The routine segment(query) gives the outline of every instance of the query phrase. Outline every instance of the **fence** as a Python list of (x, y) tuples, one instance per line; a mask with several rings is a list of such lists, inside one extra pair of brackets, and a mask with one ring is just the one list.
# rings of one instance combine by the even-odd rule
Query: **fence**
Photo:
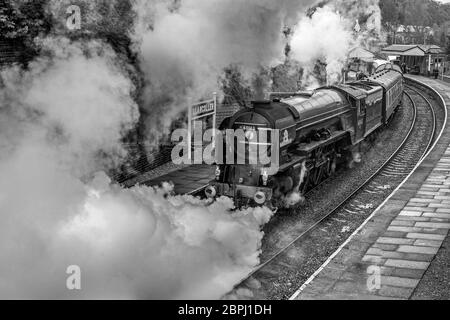
[(24, 57), (24, 46), (22, 42), (18, 40), (0, 39), (0, 67), (6, 65), (22, 62)]

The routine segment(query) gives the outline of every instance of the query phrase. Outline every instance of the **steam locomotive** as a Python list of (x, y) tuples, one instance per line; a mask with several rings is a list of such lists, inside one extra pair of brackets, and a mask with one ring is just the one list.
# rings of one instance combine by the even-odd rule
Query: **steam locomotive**
[[(279, 171), (271, 176), (265, 166), (250, 164), (223, 164), (217, 166), (215, 180), (204, 190), (207, 197), (227, 196), (233, 198), (237, 206), (268, 206), (275, 210), (282, 206), (287, 207), (296, 203), (297, 198), (333, 174), (338, 166), (357, 158), (362, 143), (387, 124), (403, 101), (404, 79), (401, 69), (397, 65), (386, 64), (379, 67), (373, 75), (354, 82), (319, 88), (312, 92), (282, 93), (272, 94), (269, 101), (254, 101), (251, 106), (236, 113), (229, 121), (225, 129), (243, 130), (247, 133), (255, 133), (261, 130), (269, 130), (278, 129), (280, 142), (276, 151), (279, 158)], [(248, 144), (248, 140), (234, 142)]]

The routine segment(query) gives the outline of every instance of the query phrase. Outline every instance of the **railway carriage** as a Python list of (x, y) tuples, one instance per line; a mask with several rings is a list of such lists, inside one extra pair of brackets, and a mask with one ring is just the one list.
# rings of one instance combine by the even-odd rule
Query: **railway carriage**
[[(402, 102), (404, 83), (402, 72), (393, 65), (384, 65), (372, 76), (356, 82), (320, 88), (311, 92), (289, 93), (273, 93), (269, 101), (253, 101), (252, 106), (236, 113), (228, 122), (227, 129), (236, 130), (240, 129), (252, 134), (263, 130), (270, 131), (277, 130), (280, 134), (280, 142), (275, 150), (279, 158), (279, 171), (271, 176), (267, 173), (267, 167), (248, 163), (242, 164), (225, 164), (217, 166), (216, 177), (205, 191), (208, 197), (227, 196), (234, 198), (237, 206), (246, 206), (265, 205), (276, 209), (281, 206), (289, 206), (292, 199), (312, 188), (334, 173), (336, 167), (343, 163), (347, 163), (358, 154), (360, 144), (389, 122), (395, 112)], [(251, 141), (236, 141), (235, 151), (239, 149), (238, 144), (244, 144), (245, 150), (249, 150)]]

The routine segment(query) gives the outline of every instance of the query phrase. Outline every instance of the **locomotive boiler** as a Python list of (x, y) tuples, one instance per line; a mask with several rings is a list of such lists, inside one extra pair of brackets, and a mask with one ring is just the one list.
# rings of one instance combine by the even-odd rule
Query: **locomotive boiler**
[[(216, 177), (205, 191), (209, 198), (224, 196), (232, 197), (238, 207), (247, 206), (268, 206), (275, 210), (281, 206), (288, 207), (294, 204), (310, 189), (316, 186), (333, 174), (338, 166), (357, 156), (362, 143), (389, 122), (398, 107), (402, 104), (404, 84), (403, 74), (397, 66), (389, 64), (379, 67), (372, 76), (359, 81), (316, 89), (312, 92), (282, 93), (272, 94), (269, 101), (254, 101), (251, 106), (238, 112), (229, 120), (225, 129), (242, 130), (249, 136), (262, 130), (279, 132), (279, 142), (276, 149), (279, 165), (277, 173), (272, 176), (266, 166), (248, 163), (242, 164), (231, 163), (218, 165), (216, 171)], [(234, 141), (249, 148), (250, 140)]]

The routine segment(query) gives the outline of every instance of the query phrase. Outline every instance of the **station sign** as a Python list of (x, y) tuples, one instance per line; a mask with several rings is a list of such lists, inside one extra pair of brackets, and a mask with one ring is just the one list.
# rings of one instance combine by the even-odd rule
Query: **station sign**
[(200, 122), (202, 125), (202, 130), (213, 129), (213, 140), (215, 137), (215, 132), (217, 112), (217, 97), (214, 92), (213, 99), (197, 103), (189, 107), (188, 114), (188, 127), (189, 159), (193, 158), (192, 157), (192, 148), (202, 144), (202, 141), (193, 141), (194, 137), (193, 132), (196, 127)]
[(203, 116), (210, 113), (215, 112), (216, 112), (216, 105), (215, 100), (211, 100), (211, 101), (204, 102), (193, 106), (191, 108), (192, 112), (192, 116), (195, 117)]

